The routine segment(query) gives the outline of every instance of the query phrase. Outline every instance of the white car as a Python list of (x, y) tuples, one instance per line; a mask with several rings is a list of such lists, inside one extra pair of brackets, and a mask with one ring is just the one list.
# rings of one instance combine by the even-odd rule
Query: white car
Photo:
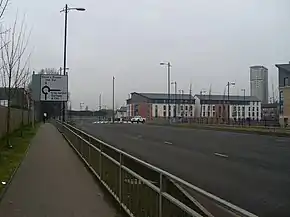
[(146, 119), (141, 117), (142, 116), (136, 116), (132, 118), (131, 117), (131, 122), (134, 123), (145, 123), (146, 121)]

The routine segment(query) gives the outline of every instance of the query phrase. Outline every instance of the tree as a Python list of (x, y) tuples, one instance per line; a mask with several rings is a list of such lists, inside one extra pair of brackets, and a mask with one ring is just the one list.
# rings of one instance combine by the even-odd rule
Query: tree
[(0, 73), (2, 84), (5, 89), (8, 101), (8, 106), (6, 120), (6, 130), (7, 136), (10, 132), (11, 106), (11, 100), (15, 93), (21, 88), (27, 87), (30, 73), (28, 69), (28, 65), (31, 53), (27, 54), (27, 48), (29, 36), (26, 32), (26, 28), (24, 20), (18, 25), (17, 17), (11, 28), (4, 33), (0, 35), (0, 43), (1, 47), (0, 56), (1, 64)]
[(41, 69), (39, 73), (40, 74), (60, 74), (60, 71), (55, 68), (43, 68), (45, 69)]

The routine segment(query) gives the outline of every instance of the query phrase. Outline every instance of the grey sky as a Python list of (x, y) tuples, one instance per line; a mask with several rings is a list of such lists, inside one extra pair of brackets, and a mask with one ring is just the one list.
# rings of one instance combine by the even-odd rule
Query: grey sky
[(92, 0), (52, 0), (48, 1), (32, 0), (12, 0), (5, 17), (4, 21), (8, 22), (14, 19), (17, 10), (20, 15), (26, 14), (26, 24), (32, 28), (32, 35), (30, 39), (30, 48), (34, 47), (30, 66), (35, 69), (50, 67), (58, 68), (62, 65), (63, 41), (63, 16), (59, 12), (66, 2), (71, 6), (85, 7), (87, 12), (69, 12), (68, 46), (69, 88), (72, 95), (73, 108), (79, 108), (79, 103), (83, 102), (91, 108), (95, 108), (98, 103), (99, 92), (103, 92), (103, 103), (110, 107), (112, 103), (112, 76), (116, 76), (116, 102), (118, 106), (122, 105), (130, 92), (136, 91), (151, 92), (167, 92), (166, 69), (159, 65), (159, 61), (171, 61), (173, 65), (172, 70), (172, 80), (178, 81), (178, 89), (183, 89), (188, 92), (190, 81), (193, 85), (193, 93), (197, 93), (203, 88), (207, 90), (212, 83), (212, 93), (222, 93), (227, 81), (236, 81), (237, 86), (230, 91), (236, 95), (241, 88), (249, 88), (249, 66), (257, 64), (266, 66), (269, 70), (269, 95), (272, 96), (271, 85), (272, 78), (277, 86), (277, 71), (274, 64), (288, 62), (290, 58), (290, 29), (289, 25), (290, 15), (289, 11), (290, 5), (290, 0), (160, 0), (145, 0), (141, 1), (125, 0), (108, 0), (104, 1)]

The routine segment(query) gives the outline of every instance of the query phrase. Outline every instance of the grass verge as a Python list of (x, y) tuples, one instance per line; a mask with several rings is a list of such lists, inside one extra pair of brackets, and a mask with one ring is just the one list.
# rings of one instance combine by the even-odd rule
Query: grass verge
[[(22, 161), (31, 140), (35, 134), (38, 128), (37, 124), (35, 128), (33, 128), (30, 126), (26, 126), (22, 128), (22, 137), (21, 134), (21, 129), (19, 129), (10, 134), (10, 143), (12, 147), (8, 147), (7, 144), (7, 137), (0, 139), (0, 197), (2, 193), (2, 192), (5, 188), (5, 186), (9, 184), (10, 179), (14, 172), (18, 167)], [(1, 183), (3, 182), (7, 183), (5, 184)]]

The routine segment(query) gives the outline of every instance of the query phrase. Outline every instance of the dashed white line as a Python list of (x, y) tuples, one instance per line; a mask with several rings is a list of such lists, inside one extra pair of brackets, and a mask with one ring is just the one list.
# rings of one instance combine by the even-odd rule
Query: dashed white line
[(214, 155), (225, 158), (228, 158), (228, 155), (223, 154), (219, 153), (214, 153)]
[(172, 145), (173, 143), (166, 141), (164, 141), (164, 144)]

